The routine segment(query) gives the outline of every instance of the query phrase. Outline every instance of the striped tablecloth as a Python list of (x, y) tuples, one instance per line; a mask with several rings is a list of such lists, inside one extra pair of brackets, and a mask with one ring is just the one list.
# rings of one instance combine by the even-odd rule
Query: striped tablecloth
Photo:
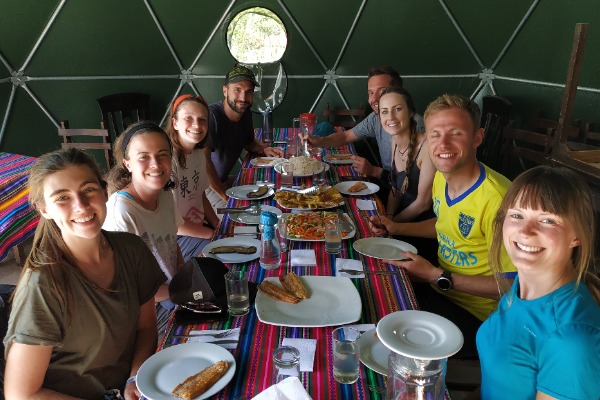
[[(237, 366), (233, 380), (213, 399), (250, 399), (271, 385), (272, 363), (271, 356), (274, 349), (280, 346), (284, 338), (307, 338), (316, 339), (317, 343), (313, 372), (302, 372), (300, 379), (314, 400), (331, 399), (384, 399), (386, 395), (369, 390), (368, 385), (381, 387), (385, 385), (384, 377), (361, 364), (359, 382), (349, 385), (339, 384), (333, 379), (331, 333), (335, 327), (311, 328), (296, 328), (275, 326), (259, 322), (253, 303), (250, 312), (244, 317), (229, 317), (226, 321), (186, 325), (178, 325), (171, 320), (167, 329), (167, 334), (159, 347), (168, 346), (186, 341), (172, 337), (197, 329), (220, 329), (241, 328), (240, 342), (235, 350), (231, 350), (236, 360)], [(334, 255), (326, 254), (323, 242), (290, 242), (292, 249), (315, 249), (318, 266), (308, 267), (291, 267), (289, 251), (282, 255), (281, 267), (274, 270), (263, 270), (257, 261), (227, 266), (248, 272), (249, 281), (259, 283), (266, 277), (275, 277), (292, 271), (299, 275), (330, 276), (335, 275), (335, 259), (339, 257), (362, 260), (366, 270), (385, 269), (393, 268), (371, 257), (364, 257), (353, 249), (352, 244), (357, 239), (371, 236), (366, 221), (357, 208), (356, 198), (374, 199), (381, 210), (382, 204), (375, 196), (345, 197), (344, 209), (351, 217), (357, 228), (356, 238), (342, 241), (342, 254)], [(417, 308), (415, 297), (408, 279), (403, 271), (397, 276), (368, 275), (366, 279), (351, 279), (361, 296), (362, 310), (360, 320), (355, 324), (376, 324), (383, 316), (396, 311)], [(234, 185), (252, 184), (258, 180), (274, 181), (280, 188), (280, 178), (273, 168), (252, 168), (247, 157)], [(351, 167), (331, 165), (328, 177), (330, 183), (338, 182), (340, 177), (357, 175)], [(231, 234), (236, 224), (226, 214), (214, 239)], [(326, 149), (326, 153), (353, 152), (352, 146), (346, 146), (336, 149)], [(282, 140), (289, 130), (282, 128), (275, 131), (275, 141)], [(228, 206), (243, 206), (249, 202), (231, 199)], [(271, 198), (262, 200), (262, 204), (277, 206), (276, 202)]]
[(0, 260), (3, 260), (11, 249), (13, 247), (24, 241), (33, 234), (39, 221), (39, 217), (36, 211), (29, 205), (28, 198), (28, 189), (27, 185), (28, 175), (28, 171), (36, 160), (36, 158), (21, 155), (0, 152)]

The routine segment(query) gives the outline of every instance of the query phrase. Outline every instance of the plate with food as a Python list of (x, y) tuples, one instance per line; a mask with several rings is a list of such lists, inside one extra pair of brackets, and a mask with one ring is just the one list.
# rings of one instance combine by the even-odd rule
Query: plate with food
[[(362, 307), (360, 296), (355, 286), (349, 278), (325, 276), (304, 276), (293, 278), (291, 283), (286, 286), (280, 280), (290, 279), (289, 274), (283, 277), (275, 278), (265, 278), (259, 286), (255, 302), (257, 316), (261, 322), (279, 326), (298, 327), (320, 327), (341, 325), (354, 322), (360, 318)], [(299, 288), (298, 280), (304, 289)], [(301, 298), (302, 294), (306, 298)]]
[[(293, 177), (306, 177), (311, 176), (317, 172), (326, 171), (330, 169), (329, 165), (320, 161), (316, 159), (305, 156), (300, 156), (296, 157), (292, 157), (288, 160), (293, 166)], [(281, 163), (279, 163), (274, 166), (275, 172), (281, 173)]]
[(266, 185), (244, 185), (240, 186), (232, 187), (226, 190), (226, 195), (233, 198), (241, 200), (258, 200), (266, 198), (272, 196), (274, 193), (274, 189)]
[(250, 160), (250, 164), (256, 167), (272, 167), (277, 164), (286, 160), (284, 158), (274, 157), (257, 157)]
[(403, 260), (407, 259), (400, 253), (403, 251), (408, 251), (417, 254), (417, 249), (412, 245), (403, 241), (395, 239), (378, 237), (371, 237), (360, 239), (353, 243), (353, 249), (364, 255), (379, 259), (396, 260)]
[(373, 183), (364, 181), (344, 181), (337, 184), (333, 187), (339, 191), (339, 192), (347, 195), (358, 196), (370, 195), (376, 193), (380, 190), (379, 186)]
[(376, 328), (361, 334), (359, 341), (359, 353), (360, 361), (366, 366), (372, 370), (384, 376), (387, 376), (387, 372), (388, 358), (392, 351), (386, 347), (377, 337)]
[(245, 237), (238, 237), (234, 236), (234, 237), (215, 240), (206, 245), (202, 251), (204, 256), (218, 259), (224, 263), (241, 263), (251, 261), (260, 257), (261, 242), (257, 239)]
[[(325, 211), (317, 211), (315, 212), (306, 212), (290, 214), (286, 217), (287, 221), (287, 239), (294, 241), (325, 241), (325, 226), (328, 221), (334, 221), (340, 219), (337, 213)], [(345, 220), (353, 227), (350, 231), (342, 229), (342, 239), (348, 239), (355, 236), (356, 230), (354, 225), (349, 218), (347, 214), (343, 214)]]
[(137, 375), (137, 387), (145, 398), (155, 400), (177, 400), (181, 398), (205, 399), (214, 395), (224, 388), (234, 376), (236, 365), (233, 355), (227, 350), (217, 345), (209, 343), (199, 343), (195, 342), (176, 345), (157, 352), (146, 360), (139, 369)]
[(289, 191), (279, 191), (275, 194), (274, 198), (278, 205), (284, 208), (302, 210), (310, 210), (334, 208), (344, 204), (344, 200), (339, 191), (331, 187), (326, 188), (320, 187), (315, 193), (307, 194), (300, 193)]
[(324, 160), (326, 162), (332, 164), (352, 164), (353, 162), (352, 158), (352, 154), (344, 153), (339, 153), (337, 154), (329, 154), (325, 155)]
[(278, 217), (282, 215), (282, 211), (279, 208), (267, 205), (262, 205), (261, 203), (259, 213), (247, 213), (243, 212), (235, 213), (230, 213), (229, 218), (234, 221), (237, 222), (250, 225), (257, 225), (260, 221), (260, 212), (264, 211), (269, 211), (273, 213)]

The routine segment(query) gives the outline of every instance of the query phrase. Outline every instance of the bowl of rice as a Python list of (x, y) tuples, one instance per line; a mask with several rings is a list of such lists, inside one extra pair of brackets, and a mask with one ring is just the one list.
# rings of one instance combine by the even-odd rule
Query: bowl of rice
[[(328, 165), (318, 160), (305, 156), (300, 156), (296, 157), (292, 157), (288, 160), (293, 166), (293, 176), (311, 176), (315, 173), (321, 171), (324, 167), (326, 171), (330, 168)], [(281, 174), (281, 164), (277, 164), (274, 169)]]

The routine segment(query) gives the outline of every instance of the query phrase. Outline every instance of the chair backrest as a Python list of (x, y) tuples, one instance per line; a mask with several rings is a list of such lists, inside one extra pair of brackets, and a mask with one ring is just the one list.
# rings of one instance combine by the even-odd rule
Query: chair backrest
[[(502, 150), (503, 158), (503, 162), (501, 172), (508, 177), (513, 177), (526, 170), (534, 166), (544, 164), (552, 164), (550, 157), (552, 151), (552, 147), (554, 136), (554, 130), (550, 129), (545, 134), (513, 128), (512, 123), (503, 129), (504, 142)], [(511, 162), (513, 158), (517, 158), (521, 169), (515, 170), (515, 163)]]
[[(552, 120), (545, 118), (542, 112), (538, 112), (533, 119), (533, 125), (535, 129), (541, 133), (545, 133), (552, 129), (556, 129), (558, 126), (558, 121)], [(578, 120), (574, 120), (568, 130), (568, 138), (574, 140), (580, 139), (580, 133), (581, 131), (580, 126), (581, 122)]]
[(61, 121), (61, 126), (58, 130), (58, 135), (63, 138), (63, 143), (60, 144), (63, 149), (74, 148), (85, 150), (102, 150), (104, 154), (104, 158), (106, 165), (106, 170), (110, 169), (114, 164), (114, 162), (111, 151), (111, 144), (108, 130), (104, 129), (70, 129), (68, 121)]
[(600, 146), (600, 132), (595, 132), (594, 129), (594, 124), (592, 123), (586, 123), (583, 130), (583, 142), (587, 144), (598, 146)]
[(503, 140), (503, 130), (507, 125), (509, 121), (509, 116), (512, 105), (508, 100), (498, 96), (484, 96), (483, 101), (481, 127), (485, 129), (483, 142), (477, 150), (477, 159), (495, 170), (501, 169), (501, 148)]
[(329, 103), (327, 102), (324, 109), (323, 108), (322, 114), (325, 118), (325, 120), (331, 123), (336, 126), (340, 126), (346, 128), (352, 128), (365, 118), (366, 114), (366, 109), (363, 103), (360, 104), (358, 109), (330, 109)]
[(102, 97), (97, 100), (101, 111), (103, 127), (110, 132), (111, 142), (113, 142), (120, 133), (124, 131), (127, 126), (137, 121), (149, 119), (149, 109), (150, 95), (139, 93), (119, 93)]

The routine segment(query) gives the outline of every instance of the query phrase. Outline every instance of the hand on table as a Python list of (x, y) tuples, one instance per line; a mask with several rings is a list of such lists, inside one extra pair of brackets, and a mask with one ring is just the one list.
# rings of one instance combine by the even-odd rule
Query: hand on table
[(364, 158), (359, 156), (353, 155), (351, 158), (353, 162), (352, 166), (353, 166), (354, 170), (360, 174), (366, 175), (369, 176), (373, 176), (375, 175), (374, 170), (375, 167), (369, 163), (369, 161)]
[(390, 219), (385, 216), (377, 215), (371, 215), (369, 218), (369, 227), (372, 233), (377, 236), (386, 236), (394, 233), (393, 227), (395, 223)]
[(405, 269), (410, 277), (417, 280), (432, 283), (441, 275), (439, 268), (435, 267), (428, 261), (422, 257), (414, 253), (406, 251), (400, 253), (409, 260), (400, 261), (384, 260), (382, 262), (400, 267)]
[(277, 157), (282, 158), (284, 157), (284, 153), (282, 149), (277, 147), (266, 147), (264, 150), (265, 155), (271, 157)]

